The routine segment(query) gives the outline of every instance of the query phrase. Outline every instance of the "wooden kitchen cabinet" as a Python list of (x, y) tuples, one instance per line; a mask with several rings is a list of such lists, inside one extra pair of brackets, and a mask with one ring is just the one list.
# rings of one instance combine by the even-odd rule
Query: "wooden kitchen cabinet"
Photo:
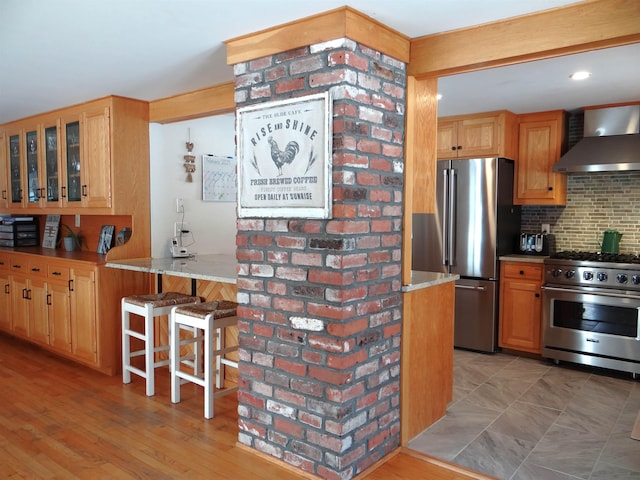
[(554, 111), (525, 114), (518, 116), (519, 140), (519, 152), (515, 168), (514, 203), (522, 205), (566, 205), (566, 174), (552, 172), (552, 166), (560, 157), (565, 149), (565, 111)]
[(541, 354), (541, 327), (542, 323), (541, 314), (541, 290), (543, 275), (543, 264), (520, 262), (503, 261), (501, 264), (500, 291), (499, 336), (499, 347), (534, 353)]
[(8, 185), (9, 171), (7, 161), (7, 139), (5, 132), (0, 129), (0, 211), (8, 211), (8, 200), (9, 196)]
[(12, 331), (11, 296), (10, 260), (8, 255), (0, 252), (0, 330), (7, 332)]
[[(148, 211), (149, 195), (149, 175), (148, 102), (116, 96), (111, 96), (20, 120), (0, 126), (0, 132), (5, 140), (4, 156), (10, 181), (6, 188), (7, 201), (11, 210), (17, 210), (21, 213), (44, 214), (53, 213), (68, 214), (85, 213), (110, 215), (129, 214)], [(140, 214), (148, 222), (148, 213)]]
[(93, 365), (97, 364), (96, 312), (96, 294), (95, 267), (79, 266), (74, 266), (71, 271), (70, 295), (71, 317), (71, 343), (73, 355), (80, 361)]
[(51, 348), (57, 351), (68, 353), (72, 351), (71, 344), (71, 319), (70, 296), (70, 281), (69, 267), (64, 264), (58, 264), (54, 262), (47, 265), (47, 299), (49, 334), (49, 344)]
[(129, 272), (105, 267), (103, 263), (87, 260), (94, 254), (77, 253), (78, 257), (87, 257), (85, 261), (58, 257), (55, 251), (37, 254), (0, 251), (0, 284), (3, 290), (0, 299), (0, 308), (10, 314), (0, 316), (0, 330), (32, 342), (72, 360), (109, 375), (115, 375), (121, 368), (120, 348), (121, 328), (120, 301), (124, 295), (149, 293), (148, 277), (140, 272)]
[(506, 111), (495, 111), (468, 115), (448, 117), (442, 117), (438, 119), (437, 136), (437, 159), (483, 157), (493, 157), (497, 156), (515, 159), (517, 154), (517, 124), (516, 117), (513, 113)]

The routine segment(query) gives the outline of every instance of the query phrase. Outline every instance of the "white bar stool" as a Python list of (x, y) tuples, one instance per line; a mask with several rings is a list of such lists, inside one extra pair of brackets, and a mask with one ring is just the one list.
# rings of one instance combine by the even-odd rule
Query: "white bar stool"
[[(146, 396), (153, 396), (155, 392), (155, 368), (171, 364), (169, 358), (155, 362), (155, 353), (169, 350), (169, 345), (163, 345), (155, 346), (155, 317), (170, 315), (171, 311), (176, 305), (195, 304), (201, 301), (199, 297), (175, 292), (163, 292), (163, 293), (143, 295), (135, 295), (122, 298), (121, 304), (122, 312), (122, 373), (123, 383), (127, 384), (131, 382), (131, 372), (146, 379)], [(130, 314), (135, 314), (144, 318), (144, 331), (141, 332), (131, 329)], [(145, 356), (145, 370), (132, 366), (131, 359), (137, 356)], [(197, 370), (200, 359), (199, 345), (196, 341), (196, 349), (189, 359)], [(131, 351), (131, 337), (144, 341), (144, 349)]]
[[(215, 367), (215, 384), (218, 389), (222, 389), (224, 378), (224, 365), (238, 369), (238, 362), (225, 358), (225, 354), (239, 350), (237, 345), (226, 347), (224, 343), (225, 329), (237, 325), (237, 303), (224, 300), (217, 300), (193, 305), (179, 306), (172, 309), (170, 320), (171, 326), (170, 330), (171, 386), (171, 399), (173, 403), (180, 403), (180, 393), (181, 379), (200, 385), (204, 388), (204, 417), (209, 420), (214, 414), (213, 398), (237, 392), (237, 386), (221, 390), (214, 393), (213, 382), (213, 376)], [(182, 359), (179, 345), (180, 339), (180, 330), (185, 328), (190, 329), (198, 329), (204, 332), (204, 371), (201, 376), (198, 371), (191, 374), (180, 369)]]

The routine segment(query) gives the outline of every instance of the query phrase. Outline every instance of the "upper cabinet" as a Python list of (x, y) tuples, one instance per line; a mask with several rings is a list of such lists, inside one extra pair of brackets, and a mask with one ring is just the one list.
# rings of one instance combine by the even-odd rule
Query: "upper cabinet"
[(1, 184), (3, 207), (11, 211), (18, 210), (22, 213), (60, 213), (130, 214), (132, 209), (148, 207), (149, 172), (148, 102), (112, 96), (14, 122), (0, 126), (0, 146), (4, 152), (0, 159), (0, 168), (7, 172), (7, 185)]
[(3, 211), (7, 211), (8, 207), (9, 190), (8, 189), (8, 171), (9, 173), (7, 162), (7, 144), (5, 132), (0, 129), (0, 209)]
[(515, 168), (515, 176), (514, 203), (524, 205), (566, 205), (566, 175), (552, 172), (551, 167), (561, 157), (565, 140), (565, 111), (553, 111), (519, 115), (518, 119), (519, 131), (519, 153)]
[(506, 111), (496, 111), (460, 116), (444, 117), (438, 118), (437, 139), (437, 155), (438, 159), (485, 157), (497, 156), (515, 159), (517, 154), (517, 118), (513, 113)]

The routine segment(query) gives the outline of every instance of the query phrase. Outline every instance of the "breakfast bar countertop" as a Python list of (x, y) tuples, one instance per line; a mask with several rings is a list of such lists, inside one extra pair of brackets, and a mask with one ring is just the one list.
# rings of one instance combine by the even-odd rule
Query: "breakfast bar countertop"
[(145, 258), (111, 261), (106, 262), (107, 267), (151, 273), (168, 275), (226, 283), (236, 284), (237, 272), (237, 261), (234, 255), (222, 254), (206, 254), (204, 255), (196, 255), (184, 258)]
[(454, 282), (461, 277), (457, 274), (452, 274), (435, 272), (411, 270), (411, 283), (408, 285), (403, 285), (401, 291), (404, 292), (408, 292), (422, 289), (449, 282)]

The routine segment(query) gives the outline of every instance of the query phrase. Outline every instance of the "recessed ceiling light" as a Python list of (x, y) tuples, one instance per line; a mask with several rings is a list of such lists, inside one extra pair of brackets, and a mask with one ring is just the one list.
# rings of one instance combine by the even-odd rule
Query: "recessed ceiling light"
[(583, 80), (589, 78), (591, 75), (591, 73), (586, 71), (579, 71), (570, 75), (571, 80)]
[(436, 98), (438, 101), (442, 99), (443, 95), (442, 97), (442, 94), (438, 93), (436, 96)]

